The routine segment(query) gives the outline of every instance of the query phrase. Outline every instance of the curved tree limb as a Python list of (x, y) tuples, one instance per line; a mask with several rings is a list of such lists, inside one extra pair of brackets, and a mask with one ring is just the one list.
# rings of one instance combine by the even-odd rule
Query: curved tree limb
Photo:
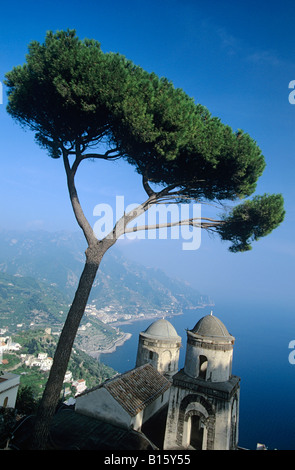
[(83, 211), (80, 203), (75, 185), (74, 179), (75, 173), (79, 164), (77, 159), (74, 161), (78, 163), (71, 168), (69, 162), (67, 154), (63, 151), (63, 160), (67, 178), (67, 182), (69, 194), (70, 199), (74, 214), (78, 224), (82, 230), (89, 246), (91, 246), (97, 243), (97, 240), (89, 223)]

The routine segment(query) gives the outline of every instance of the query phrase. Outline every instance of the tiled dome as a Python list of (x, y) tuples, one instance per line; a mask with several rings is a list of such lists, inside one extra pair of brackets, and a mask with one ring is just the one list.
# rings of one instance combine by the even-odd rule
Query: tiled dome
[(229, 333), (227, 329), (223, 323), (216, 317), (213, 314), (207, 315), (200, 319), (192, 330), (189, 330), (194, 334), (199, 336), (212, 338), (218, 340), (232, 340), (234, 339)]
[(167, 339), (179, 339), (179, 336), (171, 323), (165, 319), (161, 319), (154, 322), (144, 331), (144, 335), (147, 335), (152, 337), (162, 339), (160, 338)]

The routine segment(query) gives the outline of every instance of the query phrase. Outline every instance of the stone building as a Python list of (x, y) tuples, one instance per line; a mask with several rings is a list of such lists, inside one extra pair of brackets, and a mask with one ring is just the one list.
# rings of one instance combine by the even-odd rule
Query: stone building
[(211, 314), (200, 319), (192, 330), (187, 330), (187, 344), (184, 368), (178, 371), (178, 364), (181, 339), (170, 322), (164, 319), (155, 321), (145, 331), (140, 333), (135, 368), (106, 382), (92, 390), (86, 392), (77, 397), (76, 412), (101, 419), (116, 425), (142, 432), (161, 449), (187, 449), (227, 450), (236, 448), (238, 440), (239, 398), (240, 378), (232, 375), (233, 347), (235, 339), (220, 320)]
[(232, 364), (234, 337), (230, 335), (222, 322), (211, 314), (200, 319), (192, 330), (187, 331), (187, 347), (184, 368), (173, 376), (173, 384), (171, 388), (164, 443), (164, 449), (181, 449), (186, 448), (208, 450), (229, 450), (237, 448), (238, 438), (238, 430), (240, 381), (239, 377), (232, 375)]
[(115, 377), (98, 386), (84, 392), (77, 397), (75, 410), (79, 413), (96, 418), (104, 420), (114, 425), (118, 425), (127, 429), (132, 429), (136, 431), (141, 431), (144, 424), (154, 415), (168, 403), (169, 391), (171, 383), (150, 364), (145, 364)]
[(136, 363), (137, 367), (147, 363), (152, 364), (156, 370), (168, 378), (171, 378), (178, 370), (179, 352), (181, 344), (181, 338), (177, 333), (175, 329), (171, 323), (165, 319), (160, 319), (151, 324), (145, 331), (140, 333), (139, 340)]
[[(106, 381), (90, 390), (86, 390), (76, 397), (75, 409), (61, 411), (55, 415), (51, 429), (51, 436), (56, 449), (74, 448), (78, 449), (131, 450), (145, 449), (184, 450), (231, 450), (237, 448), (238, 440), (240, 379), (232, 374), (233, 348), (235, 339), (220, 320), (212, 315), (206, 315), (197, 322), (193, 329), (187, 331), (187, 343), (184, 367), (178, 371), (179, 352), (182, 341), (172, 324), (166, 320), (158, 320), (151, 324), (145, 331), (140, 333), (135, 368)], [(26, 449), (29, 429), (19, 427), (19, 435), (14, 437), (14, 445), (21, 449)], [(25, 425), (29, 427), (30, 423), (26, 421)]]
[(9, 372), (0, 374), (0, 407), (9, 408), (14, 408), (16, 402), (17, 394), (20, 382), (20, 376)]

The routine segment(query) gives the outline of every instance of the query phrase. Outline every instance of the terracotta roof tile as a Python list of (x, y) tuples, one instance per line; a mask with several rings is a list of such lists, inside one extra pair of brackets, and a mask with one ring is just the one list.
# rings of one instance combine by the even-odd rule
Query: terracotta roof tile
[(150, 364), (146, 364), (116, 377), (106, 382), (102, 385), (131, 416), (134, 416), (167, 390), (170, 388), (171, 383)]

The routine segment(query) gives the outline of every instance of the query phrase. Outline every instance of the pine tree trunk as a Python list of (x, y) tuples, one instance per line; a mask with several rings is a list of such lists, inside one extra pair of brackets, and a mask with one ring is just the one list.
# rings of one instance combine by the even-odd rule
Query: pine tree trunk
[(71, 306), (65, 323), (58, 342), (48, 380), (37, 413), (32, 437), (31, 448), (35, 450), (42, 449), (46, 449), (47, 442), (49, 434), (51, 421), (56, 410), (62, 389), (64, 379), (77, 331), (84, 313), (91, 289), (95, 279), (100, 262), (106, 250), (102, 250), (97, 248), (94, 250), (86, 249), (86, 261), (73, 302)]

